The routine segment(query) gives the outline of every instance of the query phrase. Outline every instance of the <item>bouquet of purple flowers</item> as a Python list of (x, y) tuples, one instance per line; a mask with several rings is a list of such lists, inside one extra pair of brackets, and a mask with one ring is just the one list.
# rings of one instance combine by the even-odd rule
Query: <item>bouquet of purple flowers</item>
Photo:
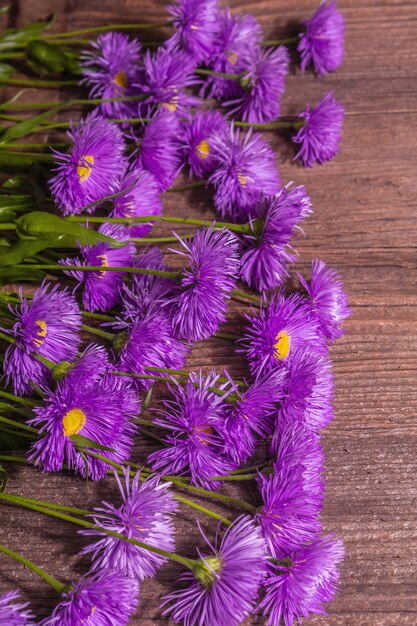
[[(11, 87), (58, 87), (85, 92), (52, 106), (50, 102), (21, 102), (19, 94), (0, 106), (5, 125), (0, 135), (0, 162), (11, 175), (0, 188), (0, 296), (3, 385), (0, 391), (0, 448), (1, 506), (18, 506), (74, 524), (86, 540), (81, 553), (88, 562), (88, 572), (77, 581), (65, 585), (20, 554), (1, 544), (0, 551), (27, 566), (56, 589), (59, 599), (50, 616), (37, 623), (46, 626), (125, 626), (140, 606), (140, 585), (171, 559), (185, 571), (161, 601), (161, 614), (184, 626), (238, 626), (251, 614), (262, 615), (267, 626), (291, 625), (314, 613), (325, 614), (324, 604), (337, 594), (344, 544), (332, 534), (323, 534), (321, 515), (325, 488), (321, 431), (332, 421), (333, 378), (328, 346), (343, 334), (342, 323), (350, 313), (340, 276), (322, 260), (313, 261), (310, 277), (288, 278), (297, 253), (291, 242), (313, 210), (306, 188), (281, 181), (273, 148), (259, 131), (280, 131), (294, 147), (294, 159), (309, 168), (337, 155), (345, 110), (331, 92), (293, 117), (281, 116), (281, 99), (291, 63), (298, 57), (301, 70), (323, 75), (338, 69), (343, 59), (344, 20), (334, 1), (321, 3), (315, 14), (284, 40), (264, 41), (260, 24), (253, 16), (233, 14), (213, 0), (178, 0), (168, 8), (169, 20), (165, 25), (135, 24), (81, 31), (99, 36), (80, 52), (78, 33), (45, 34), (47, 21), (4, 32), (0, 39), (2, 83)], [(84, 479), (116, 481), (119, 496), (90, 510), (19, 496), (7, 490), (7, 466), (22, 461), (45, 473), (69, 470)], [(190, 371), (186, 364), (191, 351), (215, 336), (247, 365), (247, 377), (237, 381), (226, 368)], [(199, 525), (202, 541), (186, 555), (176, 552), (176, 513), (180, 506), (213, 521), (210, 535)], [(201, 188), (214, 211), (209, 219), (164, 214), (166, 195)], [(0, 595), (0, 626), (30, 626), (35, 617), (16, 590)], [(123, 32), (168, 26), (174, 34), (155, 48)], [(231, 300), (247, 306), (240, 332), (223, 332)], [(226, 494), (224, 485), (250, 483), (255, 504)], [(59, 133), (61, 143), (37, 144), (17, 141), (36, 133)], [(44, 75), (39, 79), (13, 77), (21, 62)], [(149, 236), (153, 228), (171, 223), (184, 232)], [(60, 111), (82, 107), (82, 116), (53, 122)], [(136, 444), (142, 437), (154, 442), (152, 451), (144, 456)], [(30, 118), (2, 113), (8, 110), (24, 112), (42, 111)], [(178, 186), (175, 181), (183, 170), (193, 181)], [(222, 515), (210, 508), (211, 500), (224, 507)], [(173, 245), (165, 256), (158, 246)]]

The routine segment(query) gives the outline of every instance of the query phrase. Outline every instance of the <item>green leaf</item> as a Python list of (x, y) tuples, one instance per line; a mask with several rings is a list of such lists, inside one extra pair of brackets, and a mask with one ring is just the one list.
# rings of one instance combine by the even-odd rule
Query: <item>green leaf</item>
[(11, 77), (16, 71), (14, 67), (6, 63), (0, 63), (0, 78), (2, 79), (6, 79)]
[(8, 476), (7, 472), (1, 464), (0, 465), (0, 492), (4, 492), (6, 489), (8, 481)]
[(115, 449), (100, 444), (88, 438), (81, 435), (76, 434), (71, 436), (70, 435), (70, 440), (76, 445), (81, 447), (113, 452), (115, 451)]
[(15, 218), (16, 218), (16, 214), (8, 208), (4, 208), (0, 206), (0, 223), (14, 222)]
[(26, 47), (26, 57), (28, 62), (36, 69), (44, 73), (54, 73), (52, 74), (63, 73), (68, 67), (68, 59), (61, 47), (55, 44), (40, 40), (31, 40)]
[(0, 259), (0, 267), (14, 266), (19, 264), (24, 260), (32, 257), (39, 252), (54, 245), (57, 238), (55, 235), (51, 237), (40, 237), (36, 239), (28, 239), (20, 241), (9, 248), (7, 252), (2, 252)]
[(7, 267), (5, 268), (0, 268), (0, 286), (17, 282), (21, 282), (25, 281), (30, 282), (41, 282), (46, 273), (39, 270), (33, 270), (23, 269), (17, 268)]
[(36, 21), (25, 25), (19, 29), (10, 28), (5, 30), (3, 34), (0, 38), (0, 50), (11, 49), (17, 45), (26, 43), (32, 39), (38, 38), (51, 24), (55, 16), (51, 15), (46, 21)]
[(0, 145), (3, 145), (9, 142), (26, 136), (32, 133), (43, 122), (47, 120), (60, 110), (66, 106), (66, 102), (61, 102), (55, 106), (35, 116), (16, 123), (9, 127), (2, 133), (1, 138)]
[(0, 149), (0, 170), (4, 173), (13, 173), (25, 171), (30, 171), (32, 172), (40, 167), (42, 162), (47, 163), (51, 163), (53, 159), (52, 155), (44, 154), (18, 153), (8, 152), (1, 150)]

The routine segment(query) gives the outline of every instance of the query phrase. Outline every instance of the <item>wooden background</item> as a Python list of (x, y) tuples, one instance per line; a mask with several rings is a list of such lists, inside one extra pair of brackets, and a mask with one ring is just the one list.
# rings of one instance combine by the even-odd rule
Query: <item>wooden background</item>
[[(319, 79), (295, 71), (289, 78), (283, 104), (283, 114), (298, 113), (307, 101), (314, 102), (332, 88), (348, 109), (340, 155), (334, 161), (307, 171), (291, 163), (291, 149), (283, 137), (269, 133), (268, 137), (277, 149), (283, 180), (307, 184), (316, 212), (305, 226), (305, 237), (296, 241), (300, 256), (296, 269), (307, 272), (311, 259), (319, 255), (342, 272), (354, 314), (346, 325), (347, 334), (332, 350), (336, 379), (335, 419), (324, 435), (328, 486), (324, 517), (325, 527), (345, 540), (348, 555), (342, 569), (342, 589), (336, 601), (329, 606), (329, 617), (314, 617), (306, 624), (337, 626), (412, 626), (417, 624), (417, 487), (417, 385), (417, 257), (417, 3), (391, 0), (346, 0), (341, 3), (347, 22), (345, 65), (335, 74)], [(31, 513), (0, 507), (1, 542), (24, 553), (64, 582), (84, 572), (85, 564), (75, 553), (84, 542), (75, 536), (74, 529)], [(58, 14), (56, 29), (68, 30), (118, 21), (160, 21), (165, 14), (165, 0), (15, 0), (10, 25), (20, 25), (54, 11)], [(112, 498), (113, 482), (86, 485), (72, 476), (35, 475), (32, 470), (11, 466), (10, 491), (91, 508), (100, 497)], [(267, 37), (284, 33), (287, 22), (308, 16), (315, 8), (315, 0), (231, 2), (233, 10), (255, 14), (264, 25)], [(0, 593), (19, 585), (40, 615), (53, 606), (53, 593), (29, 572), (1, 556)], [(164, 623), (158, 610), (158, 599), (172, 584), (179, 571), (168, 565), (142, 586), (140, 610), (131, 624), (141, 626)], [(229, 367), (234, 376), (244, 375), (241, 359), (227, 342), (211, 341), (195, 346), (189, 367)], [(165, 213), (211, 216), (210, 198), (199, 192), (167, 195)], [(193, 515), (182, 509), (178, 529), (178, 551), (190, 555), (197, 535)], [(234, 305), (230, 313), (230, 328), (241, 329), (243, 307)], [(256, 491), (244, 486), (238, 492), (256, 504)], [(136, 458), (143, 458), (149, 442), (142, 439)], [(261, 617), (252, 617), (246, 624), (262, 624)], [(215, 526), (203, 519), (207, 531)]]

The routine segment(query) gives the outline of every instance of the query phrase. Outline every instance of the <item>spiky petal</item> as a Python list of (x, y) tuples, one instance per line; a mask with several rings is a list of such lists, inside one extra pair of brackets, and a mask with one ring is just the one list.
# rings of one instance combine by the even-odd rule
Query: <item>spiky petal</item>
[(300, 34), (300, 39), (297, 48), (301, 56), (301, 70), (304, 72), (310, 65), (316, 73), (322, 75), (336, 70), (342, 63), (344, 52), (344, 38), (345, 26), (343, 14), (338, 10), (336, 0), (322, 1), (314, 15), (308, 20), (304, 22), (305, 31)]

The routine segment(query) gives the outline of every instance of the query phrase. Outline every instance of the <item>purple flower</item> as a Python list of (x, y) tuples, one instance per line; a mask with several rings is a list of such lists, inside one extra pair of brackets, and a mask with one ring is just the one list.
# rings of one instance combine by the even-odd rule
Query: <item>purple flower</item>
[(252, 374), (261, 375), (281, 365), (288, 366), (294, 353), (299, 349), (304, 347), (314, 352), (326, 352), (326, 346), (316, 321), (306, 300), (298, 294), (292, 294), (287, 297), (282, 293), (276, 293), (271, 298), (270, 303), (261, 305), (259, 312), (255, 316), (245, 315), (250, 324), (247, 328), (243, 340), (244, 347), (242, 351), (246, 353)]
[(189, 165), (190, 175), (200, 179), (212, 173), (216, 166), (216, 160), (213, 151), (213, 140), (217, 135), (225, 136), (228, 128), (228, 123), (218, 111), (210, 110), (204, 111), (197, 111), (193, 117), (182, 124), (182, 148), (185, 162)]
[[(123, 179), (120, 184), (120, 190), (127, 190), (113, 200), (113, 209), (110, 215), (113, 218), (133, 218), (151, 215), (160, 215), (163, 209), (161, 196), (159, 186), (155, 178), (149, 171), (136, 168), (135, 170), (128, 173)], [(145, 237), (150, 231), (154, 222), (150, 221), (146, 223), (133, 222), (129, 225), (130, 237)]]
[(315, 108), (311, 108), (309, 104), (306, 110), (299, 116), (305, 119), (305, 123), (291, 139), (296, 143), (301, 144), (300, 150), (293, 159), (301, 158), (304, 166), (311, 167), (316, 163), (323, 163), (331, 159), (338, 153), (344, 116), (344, 106), (334, 98), (333, 92), (329, 92), (319, 103)]
[(335, 0), (322, 1), (313, 17), (304, 22), (305, 32), (301, 33), (299, 42), (297, 48), (301, 56), (301, 70), (304, 72), (308, 66), (312, 66), (314, 71), (318, 74), (325, 74), (336, 70), (342, 63), (344, 52), (344, 38), (345, 26), (343, 14), (337, 9), (337, 4)]
[[(104, 223), (99, 227), (99, 232), (122, 242), (126, 242), (126, 246), (118, 247), (112, 247), (108, 242), (102, 242), (92, 246), (80, 246), (81, 254), (81, 259), (74, 257), (60, 260), (61, 265), (80, 265), (80, 270), (69, 270), (64, 272), (78, 280), (79, 284), (84, 283), (83, 300), (83, 306), (88, 311), (105, 311), (116, 305), (120, 299), (120, 290), (123, 283), (123, 279), (126, 274), (122, 271), (110, 271), (105, 269), (109, 267), (132, 267), (135, 250), (134, 243), (128, 242), (129, 232), (124, 225)], [(104, 268), (98, 271), (82, 271), (82, 265)]]
[(281, 97), (284, 91), (284, 81), (289, 69), (289, 55), (286, 46), (280, 46), (276, 48), (265, 49), (256, 48), (250, 61), (247, 65), (239, 82), (240, 88), (238, 96), (224, 104), (233, 107), (231, 113), (239, 116), (245, 121), (252, 123), (266, 123), (270, 122), (279, 116)]
[(173, 19), (173, 25), (177, 29), (174, 35), (164, 43), (169, 50), (184, 50), (199, 63), (210, 60), (215, 48), (215, 39), (218, 29), (219, 18), (218, 11), (217, 0), (176, 0), (176, 3), (168, 6), (168, 11)]
[[(141, 47), (139, 42), (119, 32), (109, 32), (99, 35), (97, 40), (91, 42), (92, 51), (84, 51), (81, 57), (81, 70), (84, 77), (83, 81), (90, 89), (89, 97), (103, 99), (127, 97), (137, 95), (137, 86), (141, 83), (143, 74), (139, 64)], [(137, 105), (133, 102), (108, 102), (99, 104), (99, 111), (105, 118), (127, 118), (134, 117)]]
[[(130, 484), (129, 470), (125, 468), (123, 483), (115, 472), (123, 504), (118, 507), (103, 501), (101, 508), (96, 508), (93, 516), (94, 522), (97, 525), (160, 549), (171, 552), (175, 550), (174, 528), (171, 515), (177, 510), (177, 504), (169, 489), (170, 483), (160, 483), (159, 477), (151, 477), (140, 483), (140, 471), (136, 474)], [(167, 558), (140, 547), (93, 529), (80, 531), (83, 535), (100, 537), (98, 541), (82, 549), (82, 554), (92, 554), (92, 569), (97, 571), (104, 570), (115, 570), (126, 576), (142, 580), (147, 577), (153, 577)]]
[(33, 355), (33, 352), (55, 363), (65, 360), (70, 361), (75, 358), (80, 341), (81, 313), (74, 297), (67, 288), (59, 289), (60, 285), (55, 285), (50, 290), (50, 285), (44, 282), (36, 291), (31, 302), (20, 294), (21, 304), (15, 307), (9, 307), (12, 314), (16, 319), (13, 328), (9, 330), (3, 329), (14, 337), (16, 343), (9, 346), (5, 354), (3, 368), (7, 383), (13, 385), (14, 393), (21, 396), (32, 393), (31, 381), (37, 385), (43, 386), (50, 380), (50, 369)]
[(109, 356), (104, 346), (94, 343), (89, 345), (73, 363), (65, 361), (58, 364), (54, 369), (54, 377), (58, 380), (65, 378), (66, 382), (74, 387), (78, 385), (85, 387), (89, 385), (97, 383), (107, 373), (110, 363)]
[[(288, 264), (295, 261), (296, 253), (290, 245), (290, 241), (300, 222), (312, 213), (311, 202), (303, 185), (291, 189), (288, 185), (275, 196), (264, 196), (261, 200), (257, 212), (261, 221), (252, 223), (253, 235), (243, 235), (243, 250), (240, 273), (241, 277), (248, 285), (261, 291), (278, 287), (288, 275)], [(260, 232), (256, 229), (260, 226)]]
[(260, 586), (265, 575), (267, 563), (266, 563), (264, 543), (260, 531), (249, 517), (241, 516), (229, 527), (221, 540), (217, 536), (213, 545), (199, 529), (210, 550), (210, 555), (204, 555), (199, 552), (199, 560), (194, 572), (188, 572), (182, 575), (181, 580), (188, 583), (188, 587), (171, 593), (164, 598), (164, 604), (171, 603), (162, 615), (170, 614), (175, 623), (183, 623), (188, 626), (238, 626), (250, 613), (254, 606)]
[(239, 243), (235, 235), (226, 229), (217, 230), (213, 227), (199, 228), (195, 233), (192, 240), (182, 240), (178, 238), (186, 251), (174, 251), (185, 257), (187, 264), (183, 270), (181, 282), (181, 291), (178, 297), (174, 297), (173, 323), (175, 331), (179, 337), (194, 341), (207, 338), (217, 332), (219, 326), (226, 318), (226, 302), (235, 286), (239, 264), (238, 248)]
[(216, 188), (214, 199), (215, 207), (223, 219), (227, 217), (235, 221), (246, 221), (250, 216), (256, 217), (253, 212), (260, 199), (262, 193), (273, 195), (279, 191), (280, 181), (274, 152), (270, 146), (259, 134), (244, 133), (231, 127), (229, 137), (217, 136), (213, 142), (217, 163), (217, 168), (209, 180)]
[(169, 389), (174, 399), (163, 402), (164, 408), (159, 411), (162, 417), (154, 419), (154, 422), (170, 433), (163, 438), (167, 446), (149, 455), (148, 460), (154, 470), (168, 474), (190, 474), (192, 484), (201, 485), (208, 489), (214, 489), (220, 486), (219, 482), (210, 480), (214, 476), (227, 475), (234, 467), (233, 463), (223, 455), (224, 445), (223, 433), (225, 412), (224, 401), (225, 396), (219, 395), (208, 389), (215, 386), (218, 377), (212, 371), (205, 379), (201, 373), (191, 373), (184, 387), (175, 380)]
[(312, 270), (310, 286), (301, 275), (298, 275), (303, 286), (306, 290), (311, 300), (312, 309), (318, 320), (323, 334), (331, 343), (342, 336), (344, 331), (340, 328), (342, 323), (349, 316), (351, 312), (348, 306), (347, 298), (340, 275), (333, 269), (327, 266), (323, 261), (315, 260), (312, 265)]
[[(86, 205), (99, 201), (117, 191), (120, 179), (124, 174), (127, 162), (124, 153), (125, 146), (121, 130), (114, 124), (92, 113), (73, 129), (67, 133), (73, 144), (70, 148), (68, 153), (54, 152), (58, 163), (54, 168), (58, 173), (49, 181), (51, 192), (59, 208), (64, 215), (79, 214)], [(93, 212), (97, 207), (91, 207), (88, 212)]]
[[(74, 376), (70, 375), (69, 379), (64, 379), (57, 383), (56, 391), (47, 391), (42, 405), (33, 409), (36, 416), (28, 422), (38, 427), (41, 437), (34, 442), (31, 448), (29, 459), (46, 472), (62, 470), (64, 464), (82, 476), (97, 480), (104, 477), (109, 466), (106, 462), (84, 454), (77, 449), (77, 442), (71, 439), (75, 435), (79, 435), (103, 446), (109, 447), (112, 451), (106, 451), (106, 457), (117, 462), (129, 459), (135, 427), (132, 422), (139, 412), (139, 402), (137, 396), (124, 380), (113, 376), (105, 376), (99, 382), (87, 377), (87, 384), (81, 386)], [(95, 449), (92, 442), (90, 449), (100, 454), (100, 449)]]
[[(246, 70), (251, 57), (259, 47), (263, 37), (262, 29), (258, 21), (252, 15), (232, 15), (229, 8), (220, 13), (219, 30), (216, 40), (216, 46), (210, 60), (210, 68), (216, 72), (240, 74)], [(218, 99), (231, 98), (235, 96), (239, 89), (238, 81), (217, 77), (209, 77), (204, 88), (209, 89), (210, 95)]]
[(284, 626), (291, 626), (303, 617), (308, 617), (311, 613), (326, 614), (323, 603), (333, 600), (337, 590), (340, 577), (338, 566), (344, 558), (344, 550), (343, 543), (331, 535), (327, 535), (291, 555), (291, 565), (270, 565), (269, 574), (264, 584), (265, 595), (260, 604), (264, 615), (268, 617), (267, 626), (277, 626), (283, 620)]
[(163, 109), (150, 122), (146, 124), (142, 138), (138, 140), (139, 144), (139, 148), (134, 165), (134, 172), (136, 168), (147, 170), (155, 177), (161, 191), (165, 191), (170, 186), (177, 176), (181, 168), (181, 161), (179, 149), (179, 142), (180, 128), (178, 120), (173, 114)]
[(131, 578), (127, 578), (114, 571), (103, 571), (99, 573), (85, 576), (71, 586), (68, 591), (64, 591), (59, 602), (55, 608), (51, 616), (41, 621), (39, 626), (78, 626), (82, 624), (86, 626), (126, 626), (130, 618), (137, 608), (139, 595), (139, 586), (137, 581)]
[(22, 603), (18, 602), (21, 591), (15, 590), (10, 592), (5, 593), (0, 596), (0, 623), (4, 626), (30, 626), (35, 624), (34, 620), (34, 616), (31, 611), (27, 609), (29, 603)]

